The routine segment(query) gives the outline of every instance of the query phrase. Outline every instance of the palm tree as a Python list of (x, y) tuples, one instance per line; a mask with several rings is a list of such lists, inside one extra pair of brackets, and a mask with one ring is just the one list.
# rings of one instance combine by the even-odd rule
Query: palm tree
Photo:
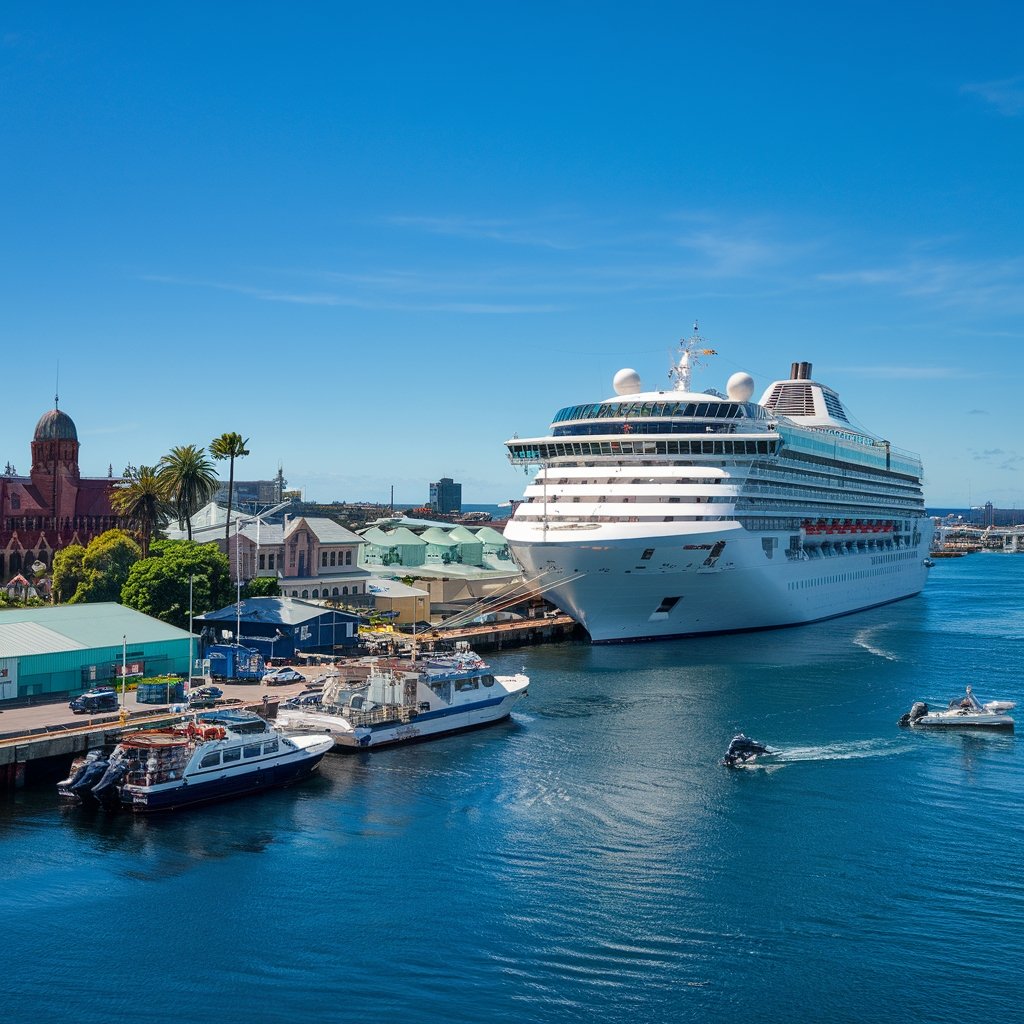
[(116, 487), (111, 496), (111, 503), (115, 511), (130, 522), (140, 537), (143, 558), (148, 557), (149, 546), (153, 533), (165, 526), (174, 510), (167, 498), (156, 468), (143, 465), (136, 468), (130, 466), (123, 482)]
[(218, 488), (218, 481), (211, 462), (206, 457), (205, 449), (192, 445), (173, 447), (170, 453), (161, 458), (157, 475), (166, 497), (172, 505), (180, 527), (187, 529), (187, 539), (192, 540), (191, 517), (212, 498)]
[(227, 518), (225, 532), (225, 545), (230, 542), (230, 531), (235, 459), (247, 456), (250, 452), (246, 448), (249, 439), (244, 439), (236, 432), (226, 432), (211, 441), (209, 449), (211, 455), (218, 460), (230, 459), (228, 495), (227, 500)]

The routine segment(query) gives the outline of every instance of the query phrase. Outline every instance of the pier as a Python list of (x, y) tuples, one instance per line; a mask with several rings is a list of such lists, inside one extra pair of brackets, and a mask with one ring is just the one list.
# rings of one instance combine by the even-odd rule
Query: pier
[[(497, 650), (525, 645), (586, 637), (585, 631), (569, 615), (557, 614), (546, 617), (488, 623), (449, 629), (441, 628), (419, 634), (417, 639), (420, 643), (467, 641), (474, 650)], [(395, 634), (395, 639), (405, 644), (413, 638), (408, 634)]]
[[(0, 718), (0, 794), (35, 781), (57, 780), (66, 774), (72, 760), (97, 748), (115, 745), (126, 731), (159, 728), (181, 720), (181, 712), (171, 712), (170, 707), (140, 709), (133, 694), (124, 725), (118, 713), (96, 715), (84, 720), (71, 715), (65, 703), (37, 704), (30, 707), (6, 709)], [(387, 634), (399, 650), (415, 643), (423, 649), (435, 644), (466, 640), (474, 650), (500, 650), (531, 644), (582, 638), (586, 634), (570, 616), (557, 615), (426, 631), (415, 637), (405, 633)], [(279, 701), (303, 690), (307, 684), (278, 688), (263, 701), (267, 690), (254, 683), (228, 683), (218, 680), (225, 693), (222, 704), (250, 709), (275, 719)]]
[[(169, 706), (130, 714), (123, 726), (119, 714), (99, 715), (83, 721), (36, 724), (47, 718), (65, 717), (66, 705), (37, 705), (31, 708), (17, 709), (6, 712), (0, 720), (0, 794), (37, 780), (58, 779), (65, 774), (72, 760), (94, 749), (115, 746), (126, 732), (164, 727), (182, 721), (182, 712), (172, 712)], [(223, 702), (227, 706), (241, 707), (258, 712), (268, 718), (275, 719), (280, 695), (276, 695), (264, 705), (263, 700), (251, 700), (253, 686), (247, 686), (249, 699), (234, 697)]]

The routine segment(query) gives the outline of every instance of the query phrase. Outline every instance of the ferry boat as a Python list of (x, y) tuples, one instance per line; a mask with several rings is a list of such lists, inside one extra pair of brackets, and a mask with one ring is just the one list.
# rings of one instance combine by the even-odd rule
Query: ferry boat
[(278, 710), (279, 728), (331, 734), (341, 752), (372, 749), (399, 743), (427, 739), (488, 725), (507, 718), (517, 703), (528, 695), (529, 678), (524, 674), (494, 675), (485, 661), (463, 642), (459, 642), (453, 652), (408, 659), (371, 659), (366, 662), (366, 677), (354, 680), (337, 677), (327, 680), (320, 705)]
[(296, 782), (310, 774), (335, 743), (330, 736), (290, 735), (274, 729), (260, 715), (242, 710), (222, 710), (198, 716), (180, 725), (125, 734), (109, 757), (95, 751), (73, 767), (70, 776), (57, 786), (61, 795), (113, 809), (124, 807), (139, 812), (169, 810), (243, 795)]
[(621, 369), (613, 379), (614, 397), (560, 409), (547, 435), (505, 442), (513, 465), (539, 468), (503, 533), (511, 551), (535, 589), (587, 629), (594, 643), (663, 638), (791, 626), (847, 614), (918, 594), (926, 583), (934, 524), (925, 511), (920, 458), (855, 425), (835, 390), (813, 379), (811, 363), (793, 363), (789, 378), (773, 381), (754, 403), (754, 380), (744, 372), (729, 377), (726, 392), (691, 390), (692, 371), (716, 351), (706, 348), (695, 323), (693, 337), (681, 343), (671, 390), (644, 390), (636, 370)]

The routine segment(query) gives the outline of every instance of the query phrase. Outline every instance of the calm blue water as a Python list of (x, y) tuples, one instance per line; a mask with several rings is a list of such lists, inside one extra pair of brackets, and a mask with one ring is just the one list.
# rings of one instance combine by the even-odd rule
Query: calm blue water
[[(925, 595), (890, 607), (802, 629), (685, 642), (604, 648), (564, 645), (495, 656), (492, 663), (508, 671), (524, 664), (534, 679), (526, 708), (514, 721), (487, 731), (365, 757), (328, 759), (321, 775), (298, 788), (165, 818), (110, 817), (61, 806), (49, 790), (25, 791), (0, 808), (0, 934), (4, 937), (2, 1018), (11, 1024), (216, 1021), (589, 1022), (734, 1021), (1017, 1021), (1024, 993), (1024, 754), (1020, 737), (990, 735), (940, 736), (903, 732), (894, 724), (915, 698), (944, 703), (970, 680), (982, 698), (1017, 699), (1024, 729), (1020, 649), (1024, 626), (1024, 557), (979, 555), (937, 562)], [(728, 771), (717, 764), (730, 738), (739, 728), (787, 752), (776, 771)]]

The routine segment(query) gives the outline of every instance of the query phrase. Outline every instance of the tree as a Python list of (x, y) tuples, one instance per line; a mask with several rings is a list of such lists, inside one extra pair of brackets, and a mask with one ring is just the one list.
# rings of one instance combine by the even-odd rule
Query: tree
[(164, 486), (155, 467), (143, 465), (137, 468), (130, 466), (126, 468), (126, 479), (116, 487), (111, 497), (111, 506), (139, 532), (143, 558), (148, 557), (152, 535), (165, 526), (175, 511), (167, 499)]
[(191, 517), (210, 500), (217, 490), (218, 482), (211, 463), (206, 457), (205, 449), (192, 445), (172, 447), (171, 452), (161, 458), (158, 468), (158, 477), (166, 498), (173, 507), (180, 527), (186, 529), (188, 540), (192, 539)]
[(122, 588), (128, 577), (131, 567), (143, 557), (141, 547), (126, 531), (116, 529), (107, 531), (92, 540), (86, 547), (82, 562), (84, 577), (69, 603), (115, 602), (119, 600)]
[(187, 628), (189, 617), (189, 581), (192, 576), (192, 610), (195, 616), (221, 608), (235, 600), (235, 589), (232, 584), (228, 559), (213, 543), (199, 544), (190, 540), (159, 540), (151, 545), (151, 557), (135, 563), (121, 592), (122, 604), (182, 628)]
[(89, 603), (119, 601), (122, 586), (128, 577), (130, 567), (142, 557), (141, 548), (129, 534), (122, 530), (109, 530), (92, 540), (87, 547), (71, 545), (57, 552), (54, 557), (52, 589), (56, 603)]
[(227, 518), (225, 530), (225, 545), (230, 541), (230, 531), (235, 459), (251, 454), (246, 447), (249, 439), (244, 439), (236, 432), (227, 432), (212, 440), (210, 444), (210, 454), (217, 460), (229, 459), (229, 482), (227, 500)]
[(72, 544), (56, 552), (53, 561), (52, 591), (55, 603), (65, 603), (70, 601), (85, 577), (83, 562), (86, 548), (79, 544)]
[(269, 576), (252, 578), (244, 587), (246, 597), (267, 597), (280, 596), (280, 588), (277, 579)]

